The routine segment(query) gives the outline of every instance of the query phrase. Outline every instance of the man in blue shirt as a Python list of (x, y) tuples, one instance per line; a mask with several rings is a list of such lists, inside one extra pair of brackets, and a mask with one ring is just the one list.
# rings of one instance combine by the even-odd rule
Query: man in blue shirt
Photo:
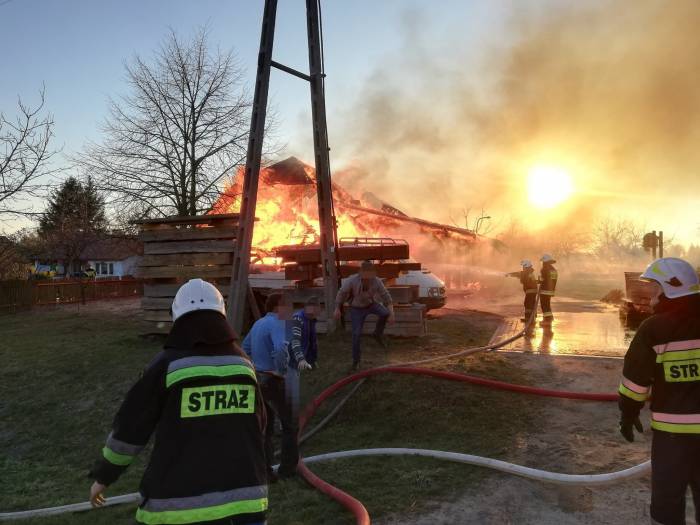
[(286, 324), (291, 318), (292, 309), (290, 300), (282, 293), (272, 293), (267, 299), (265, 306), (267, 314), (254, 323), (250, 331), (243, 341), (243, 349), (251, 358), (253, 362), (268, 414), (265, 436), (265, 448), (269, 482), (277, 481), (277, 477), (272, 470), (272, 462), (274, 454), (273, 439), (275, 414), (282, 424), (282, 445), (280, 466), (278, 472), (280, 478), (294, 477), (299, 457), (297, 437), (298, 424), (286, 395), (285, 379), (289, 364), (289, 342), (286, 331)]

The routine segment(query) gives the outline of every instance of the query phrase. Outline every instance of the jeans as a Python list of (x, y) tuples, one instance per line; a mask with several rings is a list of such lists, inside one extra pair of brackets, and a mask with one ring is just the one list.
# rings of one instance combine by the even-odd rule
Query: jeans
[(652, 464), (652, 491), (650, 513), (652, 519), (663, 525), (685, 525), (686, 490), (690, 486), (695, 504), (696, 522), (700, 524), (700, 435), (694, 434), (674, 434), (655, 430), (653, 434), (651, 458)]
[(298, 421), (300, 402), (300, 373), (298, 369), (290, 367), (287, 372), (285, 379), (286, 398), (291, 408), (293, 420)]
[(363, 326), (367, 316), (374, 313), (378, 318), (374, 333), (376, 335), (383, 335), (387, 320), (390, 314), (389, 310), (381, 304), (377, 303), (373, 303), (369, 306), (364, 308), (358, 307), (351, 307), (352, 337), (352, 352), (353, 362), (359, 362), (361, 359), (361, 349), (360, 344)]
[(275, 415), (281, 421), (282, 428), (281, 458), (279, 472), (282, 476), (295, 474), (299, 457), (297, 437), (298, 429), (297, 419), (293, 417), (291, 404), (287, 400), (285, 389), (285, 379), (268, 374), (259, 373), (258, 377), (267, 413), (267, 423), (265, 431), (265, 447), (267, 467), (270, 473), (274, 456), (274, 447), (273, 440), (275, 424)]

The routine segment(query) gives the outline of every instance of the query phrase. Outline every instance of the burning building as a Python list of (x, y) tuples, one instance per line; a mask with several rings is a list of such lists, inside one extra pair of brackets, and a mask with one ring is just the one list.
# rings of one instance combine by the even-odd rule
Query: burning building
[[(334, 182), (333, 193), (338, 235), (339, 239), (376, 238), (402, 238), (410, 244), (413, 257), (427, 264), (444, 263), (446, 259), (455, 260), (468, 253), (478, 244), (481, 238), (471, 231), (463, 228), (433, 222), (413, 217), (369, 192), (362, 192), (359, 196)], [(257, 221), (254, 229), (253, 246), (261, 260), (274, 256), (274, 249), (280, 246), (315, 244), (319, 238), (316, 185), (314, 168), (293, 157), (261, 169), (256, 212)], [(243, 167), (214, 205), (211, 213), (217, 214), (239, 212), (243, 181)]]

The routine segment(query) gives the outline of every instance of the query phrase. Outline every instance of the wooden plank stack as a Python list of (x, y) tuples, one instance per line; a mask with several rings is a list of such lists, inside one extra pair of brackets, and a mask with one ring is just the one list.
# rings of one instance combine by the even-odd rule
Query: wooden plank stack
[[(386, 325), (384, 334), (402, 337), (421, 337), (427, 335), (427, 329), (425, 316), (426, 310), (426, 305), (415, 303), (413, 304), (394, 304), (395, 318), (395, 323)], [(372, 334), (376, 328), (377, 316), (372, 314), (367, 317), (363, 326), (363, 334)], [(350, 310), (347, 306), (344, 310), (344, 323), (346, 332), (351, 332), (351, 325)], [(326, 333), (326, 318), (325, 313), (319, 318), (317, 325), (317, 331), (320, 333)]]
[(237, 230), (238, 214), (224, 214), (182, 217), (172, 217), (135, 221), (140, 227), (139, 239), (144, 243), (144, 254), (136, 275), (144, 280), (144, 292), (142, 303), (145, 320), (151, 323), (152, 333), (167, 333), (171, 326), (170, 308), (177, 289), (186, 281), (193, 278), (202, 278), (217, 286), (224, 296), (227, 297), (232, 267), (232, 258)]
[[(398, 277), (401, 272), (421, 269), (421, 263), (409, 261), (409, 245), (404, 240), (387, 239), (353, 238), (354, 239), (341, 239), (338, 251), (338, 257), (341, 262), (340, 275), (344, 278), (358, 273), (361, 260), (373, 260), (379, 277), (387, 280), (387, 288), (392, 297), (394, 303), (396, 322), (392, 325), (387, 325), (385, 333), (391, 335), (410, 337), (426, 336), (425, 305), (417, 304), (418, 296), (418, 286), (397, 286), (392, 284), (392, 280)], [(285, 246), (275, 250), (276, 255), (283, 260), (286, 278), (297, 281), (297, 287), (289, 292), (294, 302), (302, 304), (309, 297), (315, 294), (323, 305), (322, 288), (312, 286), (313, 280), (321, 276), (319, 246), (308, 245), (306, 246)], [(364, 333), (372, 333), (376, 326), (376, 316), (370, 315), (364, 323)], [(323, 311), (317, 326), (319, 333), (326, 332), (326, 311)], [(346, 307), (344, 311), (344, 324), (347, 331), (351, 331), (350, 309)]]
[[(421, 263), (409, 261), (409, 246), (405, 240), (385, 238), (348, 238), (340, 240), (338, 251), (338, 259), (343, 263), (340, 267), (340, 274), (343, 278), (351, 276), (358, 272), (361, 261), (369, 259), (376, 262), (377, 275), (381, 278), (390, 279), (396, 279), (402, 271), (421, 270)], [(299, 281), (311, 281), (323, 275), (320, 267), (321, 257), (319, 245), (295, 245), (278, 247), (274, 254), (282, 259), (286, 278)]]

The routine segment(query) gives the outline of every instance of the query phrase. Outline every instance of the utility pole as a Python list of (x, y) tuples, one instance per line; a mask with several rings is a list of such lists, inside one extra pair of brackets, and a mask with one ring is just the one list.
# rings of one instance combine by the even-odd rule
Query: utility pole
[(262, 153), (273, 48), (277, 5), (277, 0), (265, 0), (258, 59), (258, 64), (252, 110), (246, 165), (241, 200), (239, 224), (233, 258), (232, 272), (229, 291), (227, 315), (230, 324), (236, 333), (240, 334), (243, 329), (243, 320), (248, 298), (250, 255), (255, 217), (258, 186)]
[(322, 48), (322, 36), (320, 12), (320, 0), (306, 0), (310, 82), (317, 193), (320, 236), (320, 246), (325, 304), (327, 319), (327, 329), (329, 333), (335, 330), (335, 320), (332, 315), (335, 299), (338, 289), (338, 269), (336, 264), (337, 230), (333, 208), (333, 200), (330, 167), (325, 98), (324, 79), (325, 75)]
[(310, 74), (306, 74), (272, 60), (277, 0), (265, 0), (250, 132), (237, 238), (234, 253), (228, 303), (228, 320), (235, 331), (240, 334), (243, 328), (244, 313), (246, 309), (249, 283), (248, 278), (264, 132), (271, 67), (310, 82), (317, 193), (320, 231), (320, 245), (325, 294), (325, 304), (328, 317), (328, 333), (335, 329), (335, 321), (332, 316), (333, 307), (338, 288), (337, 241), (336, 225), (333, 203), (325, 104), (322, 31), (319, 0), (306, 0), (307, 26)]

